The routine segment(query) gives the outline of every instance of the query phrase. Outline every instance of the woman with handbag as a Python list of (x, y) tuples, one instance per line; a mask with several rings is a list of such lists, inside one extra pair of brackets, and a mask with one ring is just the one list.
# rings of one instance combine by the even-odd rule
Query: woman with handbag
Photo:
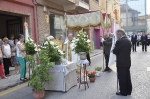
[(11, 48), (9, 44), (8, 43), (8, 38), (5, 37), (3, 40), (4, 44), (2, 46), (3, 57), (3, 61), (4, 65), (5, 73), (6, 76), (10, 76), (9, 72), (9, 68), (11, 65)]
[(26, 75), (26, 64), (25, 53), (26, 55), (25, 51), (25, 47), (24, 43), (25, 39), (24, 40), (24, 35), (20, 34), (19, 36), (19, 40), (16, 45), (17, 57), (18, 60), (20, 65), (20, 80), (25, 81), (23, 80), (27, 80)]
[(4, 71), (4, 67), (3, 63), (2, 52), (0, 48), (0, 75), (2, 79), (6, 79), (7, 77), (5, 75)]

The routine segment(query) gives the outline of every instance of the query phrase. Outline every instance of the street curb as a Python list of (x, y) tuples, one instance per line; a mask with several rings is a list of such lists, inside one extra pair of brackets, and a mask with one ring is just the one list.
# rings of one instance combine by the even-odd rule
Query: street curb
[(102, 53), (98, 53), (90, 56), (91, 58), (101, 54), (104, 52), (100, 52)]
[(28, 80), (24, 81), (19, 81), (16, 83), (11, 84), (11, 85), (0, 87), (0, 92), (1, 92), (14, 87), (18, 85), (20, 85), (24, 83), (28, 82)]

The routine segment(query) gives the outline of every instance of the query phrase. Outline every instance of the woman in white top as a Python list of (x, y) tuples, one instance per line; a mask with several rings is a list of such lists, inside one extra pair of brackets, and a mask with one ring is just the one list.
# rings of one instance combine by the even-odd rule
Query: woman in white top
[(24, 35), (20, 34), (19, 36), (19, 40), (16, 45), (17, 58), (19, 62), (20, 66), (20, 80), (26, 80), (28, 79), (24, 77), (26, 77), (26, 66), (25, 53), (25, 47), (24, 42), (25, 38), (24, 40)]
[(3, 57), (3, 61), (4, 65), (5, 73), (6, 76), (10, 76), (9, 73), (9, 66), (11, 66), (11, 48), (9, 44), (8, 43), (8, 38), (5, 37), (3, 40), (4, 44), (2, 46)]

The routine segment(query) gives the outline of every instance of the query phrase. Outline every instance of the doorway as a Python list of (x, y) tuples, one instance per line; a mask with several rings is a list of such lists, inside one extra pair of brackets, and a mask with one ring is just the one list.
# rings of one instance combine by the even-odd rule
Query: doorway
[(94, 37), (93, 35), (94, 39), (94, 49), (100, 49), (100, 32), (99, 31), (101, 30), (97, 29), (94, 29)]
[(22, 19), (24, 18), (17, 16), (4, 14), (0, 14), (0, 27), (1, 25), (0, 34), (0, 38), (2, 39), (4, 37), (8, 37), (9, 39), (10, 34), (14, 34), (16, 38), (17, 36), (18, 38), (18, 34), (23, 33), (23, 26)]

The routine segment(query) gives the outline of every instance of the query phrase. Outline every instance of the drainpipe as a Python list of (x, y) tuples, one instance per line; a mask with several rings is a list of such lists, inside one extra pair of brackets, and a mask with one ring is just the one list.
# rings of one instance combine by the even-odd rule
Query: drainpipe
[(34, 19), (34, 35), (36, 44), (39, 44), (38, 38), (39, 39), (38, 35), (39, 31), (38, 28), (38, 24), (37, 21), (38, 23), (38, 19), (37, 16), (38, 18), (37, 11), (36, 3), (37, 5), (36, 0), (32, 0), (32, 1), (34, 5), (33, 15)]

